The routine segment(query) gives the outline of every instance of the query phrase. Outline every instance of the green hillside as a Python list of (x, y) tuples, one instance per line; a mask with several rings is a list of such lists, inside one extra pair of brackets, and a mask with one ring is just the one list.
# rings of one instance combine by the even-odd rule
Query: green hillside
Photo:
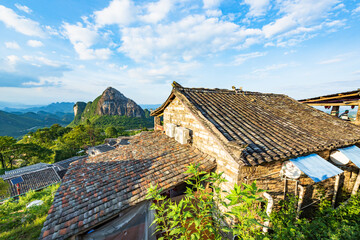
[(0, 136), (11, 136), (16, 138), (24, 135), (30, 131), (40, 128), (46, 127), (58, 123), (58, 124), (67, 125), (71, 121), (73, 114), (69, 113), (70, 114), (61, 113), (53, 114), (45, 112), (41, 112), (35, 113), (31, 112), (27, 113), (9, 113), (4, 111), (0, 111)]

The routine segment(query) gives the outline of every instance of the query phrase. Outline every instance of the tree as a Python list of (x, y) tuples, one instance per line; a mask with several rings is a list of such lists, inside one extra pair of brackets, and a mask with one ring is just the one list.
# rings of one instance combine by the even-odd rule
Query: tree
[(16, 142), (16, 141), (13, 137), (7, 136), (0, 136), (0, 159), (2, 166), (2, 168), (6, 168), (5, 157), (6, 157), (6, 153), (8, 153)]
[(9, 189), (10, 187), (8, 183), (6, 182), (1, 178), (0, 179), (0, 197), (1, 199), (6, 198), (10, 196)]
[(107, 137), (117, 137), (117, 130), (114, 126), (110, 126), (105, 129), (105, 133)]

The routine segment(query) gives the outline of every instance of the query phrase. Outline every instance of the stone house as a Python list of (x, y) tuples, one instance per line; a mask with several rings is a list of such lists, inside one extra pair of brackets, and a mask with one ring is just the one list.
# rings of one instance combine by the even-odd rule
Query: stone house
[(222, 172), (227, 181), (221, 187), (229, 192), (235, 184), (250, 183), (255, 180), (260, 188), (266, 189), (275, 202), (284, 198), (285, 193), (299, 194), (304, 200), (302, 208), (316, 204), (319, 193), (324, 192), (333, 199), (340, 185), (344, 189), (356, 189), (360, 162), (348, 154), (351, 162), (337, 167), (328, 160), (334, 157), (334, 151), (339, 149), (347, 154), (348, 148), (359, 157), (355, 144), (360, 143), (360, 128), (301, 103), (284, 95), (247, 92), (236, 89), (231, 90), (195, 88), (185, 88), (175, 82), (170, 95), (163, 105), (151, 113), (155, 122), (155, 132), (144, 132), (128, 140), (123, 146), (92, 156), (87, 156), (71, 164), (56, 194), (39, 239), (151, 239), (152, 234), (148, 227), (151, 220), (145, 196), (150, 184), (157, 185), (170, 193), (181, 191), (182, 185), (189, 176), (185, 171), (190, 164), (199, 164), (202, 170)]
[[(189, 139), (188, 144), (215, 158), (217, 166), (216, 171), (223, 172), (225, 177), (228, 181), (222, 188), (228, 191), (232, 188), (234, 184), (249, 183), (256, 180), (259, 187), (265, 189), (274, 198), (275, 202), (283, 198), (286, 193), (291, 193), (301, 194), (304, 200), (303, 207), (317, 203), (321, 194), (325, 193), (327, 197), (336, 199), (336, 193), (338, 189), (352, 190), (358, 177), (359, 167), (352, 163), (339, 167), (328, 161), (332, 152), (338, 149), (358, 144), (360, 140), (360, 128), (308, 106), (299, 103), (295, 100), (285, 95), (242, 91), (233, 87), (233, 90), (196, 88), (185, 88), (174, 81), (172, 91), (166, 101), (157, 109), (150, 114), (155, 117), (155, 129), (171, 133), (171, 128), (183, 127), (189, 130)], [(285, 172), (295, 165), (300, 176), (294, 179), (284, 175), (284, 166)], [(164, 125), (159, 125), (161, 117)], [(292, 162), (284, 165), (288, 160)]]

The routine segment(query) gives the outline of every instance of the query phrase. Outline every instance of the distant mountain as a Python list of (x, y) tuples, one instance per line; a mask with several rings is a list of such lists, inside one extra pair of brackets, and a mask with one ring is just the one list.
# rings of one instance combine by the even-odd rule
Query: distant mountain
[(4, 108), (8, 108), (21, 109), (34, 107), (38, 107), (41, 105), (28, 105), (19, 103), (7, 102), (0, 101), (0, 110), (3, 110)]
[(24, 135), (30, 131), (35, 130), (39, 128), (48, 127), (54, 124), (67, 125), (72, 121), (73, 117), (73, 113), (60, 113), (54, 114), (42, 111), (40, 111), (37, 113), (29, 112), (25, 113), (19, 112), (9, 113), (4, 111), (0, 111), (0, 136), (12, 136), (16, 138)]
[(161, 104), (139, 104), (143, 109), (154, 110), (161, 106)]
[(73, 113), (73, 109), (74, 103), (68, 102), (55, 102), (57, 103), (52, 103), (48, 105), (44, 106), (40, 106), (27, 108), (17, 108), (11, 107), (13, 108), (7, 107), (3, 108), (4, 111), (9, 112), (20, 112), (24, 113), (28, 112), (32, 112), (36, 113), (41, 111), (54, 114), (58, 112), (67, 113)]
[(68, 126), (75, 126), (82, 123), (86, 123), (88, 119), (92, 123), (101, 127), (109, 126), (113, 125), (118, 127), (122, 127), (126, 129), (132, 128), (153, 127), (153, 122), (148, 111), (146, 112), (137, 104), (132, 100), (126, 97), (119, 91), (111, 87), (109, 87), (98, 97), (92, 102), (85, 103), (83, 102), (77, 102), (74, 106), (74, 121)]

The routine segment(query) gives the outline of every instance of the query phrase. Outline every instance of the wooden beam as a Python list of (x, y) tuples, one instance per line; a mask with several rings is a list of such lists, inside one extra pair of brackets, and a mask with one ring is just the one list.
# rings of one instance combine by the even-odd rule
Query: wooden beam
[(360, 104), (360, 101), (347, 101), (349, 102), (335, 103), (311, 103), (303, 102), (301, 103), (306, 104), (310, 106), (349, 106), (356, 105), (356, 106)]
[(360, 96), (360, 93), (358, 92), (356, 93), (345, 95), (341, 95), (339, 94), (338, 96), (328, 97), (321, 97), (314, 99), (315, 98), (311, 99), (308, 99), (304, 101), (300, 101), (303, 103), (308, 103), (320, 101), (331, 100), (345, 98), (345, 97)]

